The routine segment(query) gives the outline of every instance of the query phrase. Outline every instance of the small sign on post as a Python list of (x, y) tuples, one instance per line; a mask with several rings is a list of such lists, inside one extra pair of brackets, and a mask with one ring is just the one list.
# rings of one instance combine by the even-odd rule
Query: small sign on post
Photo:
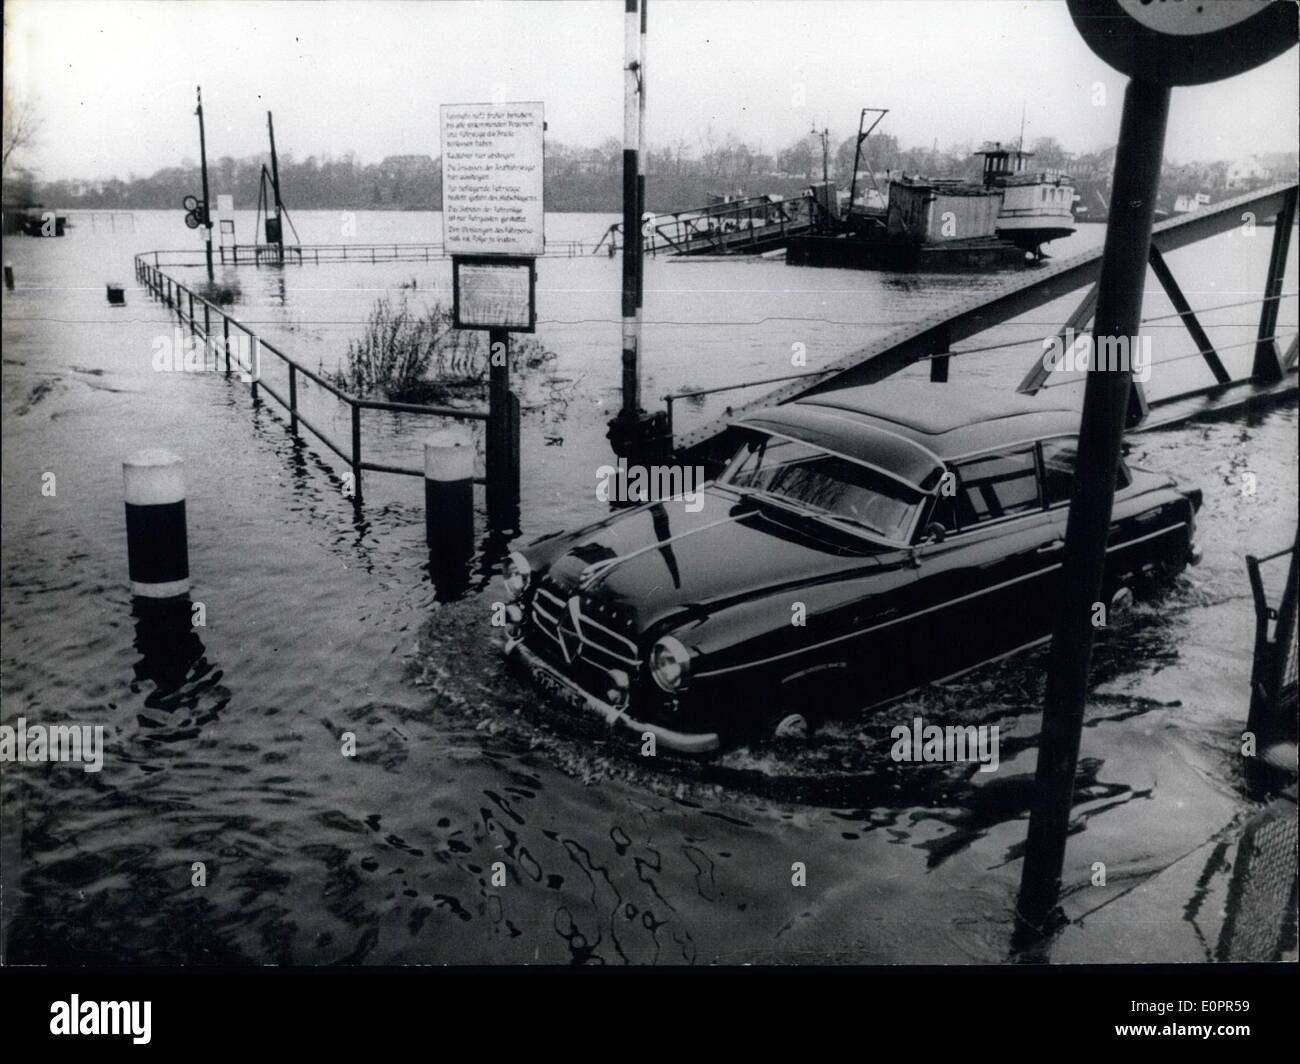
[(456, 328), (489, 330), (489, 414), (486, 443), (488, 519), (499, 528), (518, 526), (519, 477), (518, 402), (509, 387), (509, 331), (533, 332), (535, 327), (535, 259), (545, 252), (543, 200), (544, 130), (543, 105), (539, 102), (442, 105), (441, 111), (444, 247), (453, 260), (453, 320)]
[(535, 331), (535, 271), (533, 258), (508, 256), (466, 256), (453, 257), (453, 306), (455, 327), (462, 329), (503, 329), (530, 333)]

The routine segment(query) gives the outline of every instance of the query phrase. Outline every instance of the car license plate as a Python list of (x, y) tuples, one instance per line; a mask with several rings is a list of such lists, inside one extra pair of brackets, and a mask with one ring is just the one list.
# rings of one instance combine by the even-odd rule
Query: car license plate
[(533, 670), (533, 678), (548, 694), (569, 706), (583, 710), (587, 709), (587, 698), (577, 691), (556, 679), (548, 673), (540, 670)]

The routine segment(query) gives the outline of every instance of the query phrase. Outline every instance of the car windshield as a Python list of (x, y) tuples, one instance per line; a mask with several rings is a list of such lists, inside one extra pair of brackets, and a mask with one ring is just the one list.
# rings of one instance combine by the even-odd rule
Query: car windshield
[(921, 493), (865, 466), (827, 452), (806, 443), (769, 436), (749, 440), (737, 453), (721, 481), (734, 487), (752, 490), (787, 502), (827, 518), (856, 526), (895, 543), (907, 539), (922, 498)]

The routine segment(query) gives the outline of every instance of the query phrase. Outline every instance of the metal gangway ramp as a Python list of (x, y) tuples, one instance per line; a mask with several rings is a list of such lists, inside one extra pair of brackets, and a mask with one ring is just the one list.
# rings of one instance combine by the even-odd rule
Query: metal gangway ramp
[[(786, 199), (760, 195), (662, 215), (651, 214), (643, 224), (643, 253), (655, 256), (659, 254), (688, 256), (699, 255), (755, 254), (783, 248), (791, 237), (812, 232), (816, 216), (815, 200), (809, 195)], [(611, 254), (623, 246), (623, 223), (610, 226), (593, 253), (607, 245)]]
[[(1276, 334), (1283, 277), (1297, 206), (1297, 184), (1290, 182), (1251, 192), (1206, 209), (1157, 224), (1152, 231), (1151, 267), (1215, 378), (1216, 384), (1147, 402), (1140, 384), (1135, 381), (1129, 419), (1130, 432), (1154, 428), (1297, 392), (1297, 336), (1292, 334), (1284, 351)], [(679, 461), (703, 464), (713, 472), (733, 449), (729, 427), (734, 417), (754, 409), (789, 402), (802, 396), (877, 382), (919, 361), (930, 360), (932, 381), (947, 381), (951, 357), (978, 351), (952, 351), (952, 346), (1037, 307), (1083, 289), (1085, 294), (1059, 332), (1085, 333), (1095, 310), (1102, 246), (1014, 279), (992, 292), (983, 292), (894, 331), (816, 371), (666, 396), (670, 428), (673, 400), (779, 382), (781, 386), (760, 398), (727, 409), (723, 415), (673, 438), (671, 451)], [(1256, 302), (1261, 306), (1251, 374), (1234, 380), (1224, 365), (1165, 261), (1167, 253), (1248, 224), (1261, 224), (1276, 215), (1265, 289)], [(1051, 372), (1043, 366), (1040, 343), (1030, 370), (1017, 390), (1032, 395), (1042, 387)]]

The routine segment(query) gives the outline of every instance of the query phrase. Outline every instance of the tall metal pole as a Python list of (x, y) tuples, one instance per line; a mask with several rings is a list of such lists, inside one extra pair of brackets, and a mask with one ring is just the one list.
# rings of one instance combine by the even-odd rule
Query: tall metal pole
[(638, 309), (638, 283), (641, 260), (641, 249), (638, 187), (641, 101), (640, 36), (639, 0), (625, 0), (625, 77), (623, 174), (624, 240), (622, 271), (622, 418), (630, 422), (637, 418), (640, 408), (640, 317)]
[(862, 131), (867, 111), (864, 107), (860, 113), (859, 127), (856, 142), (847, 211), (851, 216), (856, 194), (857, 175), (860, 161), (862, 143), (864, 139)]
[(486, 500), (490, 525), (497, 529), (518, 528), (519, 480), (517, 402), (510, 389), (509, 364), (510, 332), (503, 328), (491, 328), (489, 332), (489, 413), (486, 444)]
[[(646, 137), (646, 60), (647, 46), (646, 25), (648, 0), (640, 0), (640, 25), (639, 58), (640, 71), (638, 101), (638, 128), (637, 209), (638, 231), (642, 237), (637, 258), (636, 293), (636, 303), (639, 333), (642, 316), (645, 262), (644, 247), (644, 234), (641, 228), (646, 212), (646, 184), (647, 162)], [(640, 346), (638, 338), (638, 359), (640, 355)]]
[(202, 223), (204, 231), (206, 267), (209, 284), (214, 281), (214, 277), (211, 232), (212, 226), (209, 203), (209, 190), (203, 109), (201, 99), (201, 87), (196, 87), (197, 113), (199, 124), (201, 163), (202, 195), (202, 204), (203, 212)]
[[(1064, 860), (1094, 638), (1092, 616), (1103, 589), (1104, 562), (1114, 494), (1114, 486), (1132, 385), (1130, 368), (1098, 367), (1096, 358), (1087, 378), (1078, 445), (1076, 474), (1063, 551), (1059, 607), (1053, 634), (1037, 765), (1035, 797), (1029, 827), (1019, 900), (1020, 929), (1035, 932), (1045, 929), (1056, 906)], [(1133, 79), (1126, 90), (1116, 158), (1112, 205), (1100, 272), (1094, 339), (1129, 337), (1125, 350), (1137, 340), (1171, 89)]]
[(278, 238), (277, 242), (279, 261), (283, 262), (284, 252), (282, 208), (278, 170), (278, 159), (275, 145), (272, 113), (268, 110), (267, 115), (272, 174), (272, 184), (275, 206)]

